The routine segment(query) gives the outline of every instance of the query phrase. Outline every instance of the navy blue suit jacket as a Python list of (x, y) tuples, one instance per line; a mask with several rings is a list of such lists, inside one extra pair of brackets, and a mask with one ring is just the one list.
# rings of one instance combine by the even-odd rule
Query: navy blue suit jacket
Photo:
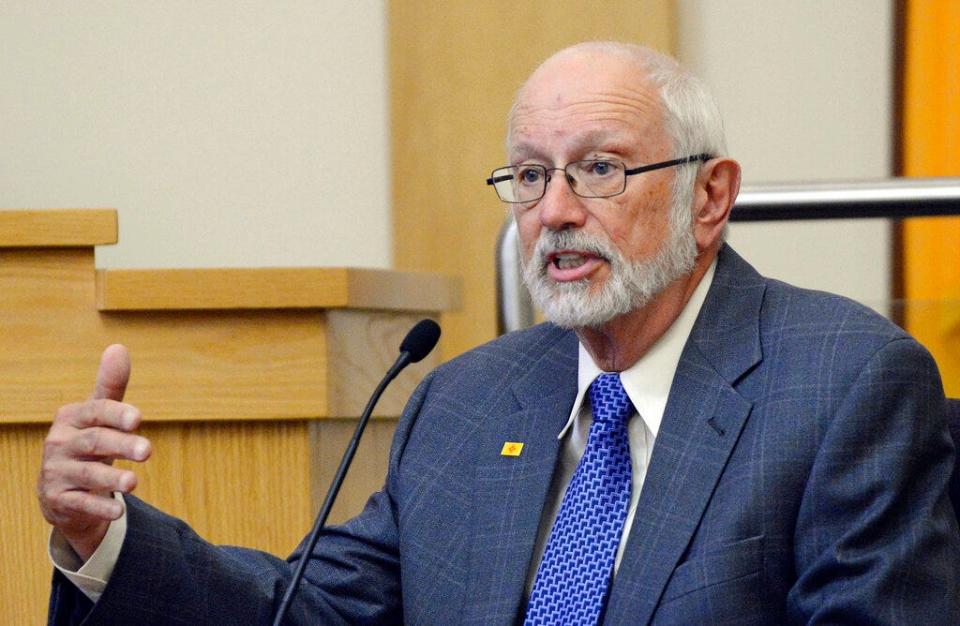
[[(783, 623), (960, 624), (960, 534), (946, 493), (955, 455), (944, 418), (945, 403), (937, 369), (927, 352), (906, 334), (870, 311), (843, 298), (802, 290), (760, 276), (727, 246), (721, 252), (714, 282), (679, 363), (623, 559), (605, 613), (606, 624), (779, 624)], [(387, 482), (357, 518), (324, 534), (314, 555), (290, 623), (514, 624), (523, 612), (523, 590), (544, 503), (559, 451), (558, 433), (568, 417), (576, 393), (577, 343), (574, 334), (547, 324), (488, 343), (436, 369), (419, 386), (400, 421), (391, 454)], [(211, 546), (180, 522), (130, 497), (128, 534), (109, 585), (93, 610), (72, 586), (56, 575), (51, 603), (52, 624), (85, 618), (88, 624), (267, 624), (292, 569), (287, 562), (255, 551)], [(499, 455), (505, 440), (526, 443), (519, 458)]]

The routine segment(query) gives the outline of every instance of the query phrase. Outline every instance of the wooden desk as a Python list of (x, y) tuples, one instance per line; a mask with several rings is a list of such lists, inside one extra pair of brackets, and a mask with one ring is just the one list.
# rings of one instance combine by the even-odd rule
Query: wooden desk
[[(39, 512), (34, 492), (43, 439), (58, 406), (86, 398), (91, 392), (100, 353), (109, 343), (124, 343), (132, 350), (133, 372), (126, 398), (145, 412), (144, 434), (154, 442), (154, 457), (136, 469), (140, 477), (139, 496), (186, 521), (212, 542), (252, 546), (279, 554), (289, 553), (307, 530), (368, 395), (396, 355), (398, 344), (413, 322), (458, 307), (459, 282), (437, 275), (342, 268), (297, 268), (165, 270), (94, 270), (94, 246), (117, 242), (116, 212), (112, 210), (0, 211), (0, 461), (9, 469), (0, 487), (0, 532), (6, 575), (0, 578), (0, 614), (27, 625), (44, 622), (51, 570), (45, 552), (48, 529)], [(433, 356), (407, 369), (383, 396), (330, 521), (340, 521), (360, 510), (368, 495), (382, 484), (393, 427), (408, 394), (439, 357)]]

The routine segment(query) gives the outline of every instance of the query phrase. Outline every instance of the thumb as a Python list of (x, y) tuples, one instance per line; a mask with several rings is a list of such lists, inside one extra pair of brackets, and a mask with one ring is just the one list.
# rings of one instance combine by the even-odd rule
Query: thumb
[(99, 366), (95, 388), (90, 399), (107, 399), (122, 402), (130, 375), (131, 367), (129, 352), (125, 346), (118, 344), (114, 344), (107, 347), (103, 352)]

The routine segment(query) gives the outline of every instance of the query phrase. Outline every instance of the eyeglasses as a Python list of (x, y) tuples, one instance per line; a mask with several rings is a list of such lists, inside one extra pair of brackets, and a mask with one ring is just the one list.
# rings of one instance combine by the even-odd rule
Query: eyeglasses
[(493, 186), (498, 196), (504, 203), (532, 203), (545, 196), (546, 186), (555, 171), (562, 171), (573, 192), (580, 197), (591, 198), (601, 198), (619, 195), (625, 191), (627, 176), (699, 161), (706, 161), (714, 157), (707, 154), (700, 154), (627, 169), (619, 160), (584, 160), (572, 162), (561, 168), (550, 168), (535, 164), (525, 164), (502, 167), (494, 170), (485, 183)]

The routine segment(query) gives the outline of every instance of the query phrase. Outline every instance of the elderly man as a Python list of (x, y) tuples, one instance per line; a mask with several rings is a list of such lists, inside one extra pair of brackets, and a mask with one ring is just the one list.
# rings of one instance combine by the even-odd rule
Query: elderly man
[[(728, 217), (739, 188), (739, 165), (725, 155), (720, 116), (702, 86), (667, 57), (636, 46), (590, 42), (559, 52), (544, 63), (520, 90), (510, 116), (508, 166), (494, 170), (488, 182), (513, 209), (522, 244), (525, 280), (550, 323), (498, 339), (435, 369), (416, 390), (397, 428), (386, 483), (357, 518), (325, 533), (313, 554), (290, 623), (529, 624), (777, 624), (786, 623), (955, 624), (960, 622), (960, 534), (945, 490), (954, 461), (939, 377), (930, 356), (907, 335), (868, 310), (839, 297), (806, 291), (763, 278), (723, 242)], [(105, 352), (95, 400), (62, 408), (51, 430), (40, 480), (41, 507), (55, 528), (51, 547), (59, 562), (51, 608), (54, 622), (87, 619), (87, 623), (268, 623), (291, 571), (289, 563), (254, 551), (210, 546), (182, 524), (129, 495), (136, 476), (95, 462), (97, 457), (144, 460), (150, 444), (133, 433), (141, 414), (121, 401), (130, 366), (122, 348)], [(95, 457), (78, 453), (90, 427), (101, 429)]]

